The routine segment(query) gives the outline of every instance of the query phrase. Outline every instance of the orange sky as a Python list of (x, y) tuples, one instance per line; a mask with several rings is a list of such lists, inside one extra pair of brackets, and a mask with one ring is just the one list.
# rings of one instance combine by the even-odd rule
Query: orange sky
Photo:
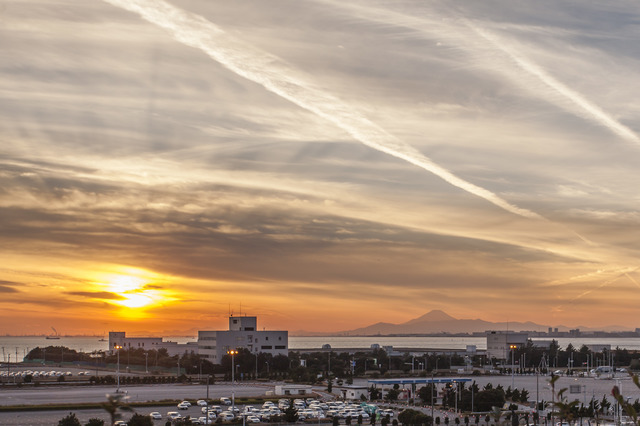
[(620, 5), (585, 5), (581, 21), (574, 19), (572, 3), (561, 1), (523, 9), (507, 1), (451, 6), (447, 1), (384, 2), (280, 1), (278, 7), (254, 2), (117, 0), (89, 2), (11, 0), (4, 2), (0, 70), (0, 264), (0, 334), (42, 334), (54, 327), (62, 334), (99, 334), (112, 330), (151, 334), (193, 334), (195, 330), (225, 328), (229, 311), (257, 315), (263, 328), (339, 332), (383, 321), (401, 323), (438, 308), (457, 318), (479, 318), (490, 321), (533, 321), (546, 326), (638, 328), (640, 213), (638, 209), (640, 107), (634, 94), (639, 93), (636, 10)]

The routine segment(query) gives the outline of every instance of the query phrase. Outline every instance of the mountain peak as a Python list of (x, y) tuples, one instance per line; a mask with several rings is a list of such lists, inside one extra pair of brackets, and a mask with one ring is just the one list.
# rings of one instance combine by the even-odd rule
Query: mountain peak
[(452, 321), (456, 321), (456, 319), (447, 314), (441, 310), (433, 310), (417, 318), (409, 321), (404, 324), (411, 324), (419, 322), (435, 322)]

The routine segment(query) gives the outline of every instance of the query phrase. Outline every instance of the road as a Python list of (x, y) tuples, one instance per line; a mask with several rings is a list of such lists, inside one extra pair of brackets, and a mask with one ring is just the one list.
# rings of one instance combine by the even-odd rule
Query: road
[[(115, 393), (115, 386), (44, 386), (37, 388), (0, 388), (0, 405), (35, 405), (65, 403), (104, 402), (106, 394)], [(640, 398), (640, 390), (636, 388), (627, 376), (623, 375), (616, 380), (572, 377), (560, 377), (555, 389), (568, 388), (572, 385), (577, 385), (581, 393), (566, 394), (569, 398), (588, 403), (592, 396), (599, 400), (604, 396), (612, 402), (611, 390), (614, 385), (618, 385), (624, 395), (633, 401)], [(163, 384), (162, 385), (122, 386), (131, 402), (185, 399), (193, 400), (205, 398), (207, 394), (207, 385)], [(65, 411), (53, 410), (38, 412), (18, 412), (0, 413), (0, 424), (8, 426), (42, 426), (55, 424), (68, 413)], [(239, 383), (232, 385), (228, 382), (209, 385), (209, 398), (216, 399), (223, 396), (230, 397), (233, 391), (236, 397), (264, 396), (266, 392), (274, 389), (275, 383)], [(534, 401), (538, 393), (540, 400), (552, 401), (549, 377), (523, 376), (513, 376), (514, 388), (529, 390), (529, 400)], [(481, 389), (489, 382), (495, 387), (499, 384), (506, 388), (512, 385), (512, 376), (469, 376)], [(98, 409), (89, 410), (73, 410), (84, 424), (91, 416), (106, 419), (104, 410)], [(168, 411), (178, 411), (173, 407), (146, 407), (137, 410), (144, 415), (152, 411), (159, 411), (164, 417)], [(187, 412), (181, 414), (199, 415), (198, 407), (193, 407)], [(354, 385), (368, 385), (367, 379), (355, 379)], [(159, 426), (165, 423), (156, 421)]]
[[(116, 386), (42, 386), (42, 387), (11, 389), (4, 388), (0, 390), (0, 405), (36, 405), (65, 403), (104, 402), (106, 394), (115, 393)], [(196, 399), (205, 398), (207, 394), (207, 385), (160, 384), (158, 385), (121, 386), (121, 390), (127, 393), (130, 402), (158, 401), (168, 399)], [(236, 397), (263, 396), (269, 390), (273, 390), (273, 384), (238, 383), (234, 387), (229, 383), (209, 385), (209, 398), (230, 397), (235, 390)]]

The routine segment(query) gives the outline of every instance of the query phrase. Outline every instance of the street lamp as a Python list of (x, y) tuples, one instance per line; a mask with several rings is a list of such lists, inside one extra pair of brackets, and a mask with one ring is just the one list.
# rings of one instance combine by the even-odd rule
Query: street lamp
[(228, 349), (227, 354), (231, 355), (232, 363), (232, 412), (235, 414), (235, 372), (234, 355), (238, 354), (238, 350), (229, 350)]
[(512, 383), (511, 387), (513, 390), (514, 386), (514, 351), (517, 347), (517, 345), (513, 344), (510, 345), (510, 346), (512, 362), (511, 366), (512, 374)]
[(145, 352), (145, 373), (148, 373), (148, 354), (149, 356), (148, 352)]
[(123, 347), (120, 345), (115, 345), (114, 348), (116, 349), (117, 355), (117, 388), (116, 393), (119, 393), (120, 391), (120, 367), (119, 354), (119, 350)]

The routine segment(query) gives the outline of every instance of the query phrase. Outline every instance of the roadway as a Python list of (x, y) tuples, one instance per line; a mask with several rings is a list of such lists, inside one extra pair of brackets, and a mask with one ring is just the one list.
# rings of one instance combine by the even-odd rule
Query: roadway
[[(116, 386), (60, 386), (52, 385), (29, 388), (25, 387), (9, 389), (5, 388), (0, 389), (0, 405), (35, 405), (58, 404), (62, 403), (69, 404), (91, 402), (106, 402), (105, 394), (116, 393)], [(121, 391), (126, 392), (130, 402), (139, 402), (184, 399), (204, 399), (207, 394), (207, 385), (159, 384), (150, 385), (121, 386)], [(239, 383), (234, 386), (229, 383), (209, 385), (209, 397), (215, 399), (225, 396), (230, 398), (234, 390), (237, 397), (264, 396), (267, 391), (274, 389), (274, 384)]]

